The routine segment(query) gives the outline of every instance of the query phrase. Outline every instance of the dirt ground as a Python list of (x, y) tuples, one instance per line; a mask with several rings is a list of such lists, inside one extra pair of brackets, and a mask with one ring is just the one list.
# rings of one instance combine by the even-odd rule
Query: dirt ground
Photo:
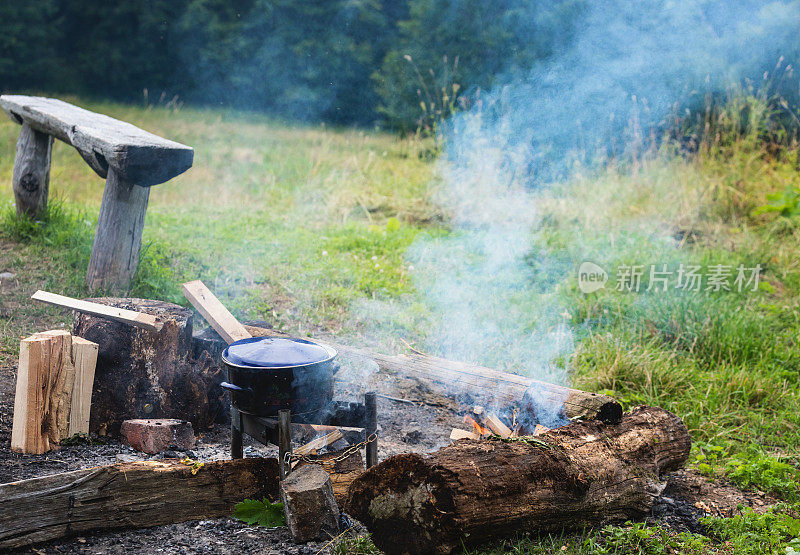
[[(68, 446), (41, 456), (15, 454), (9, 450), (16, 374), (16, 347), (20, 338), (40, 330), (65, 327), (71, 318), (55, 310), (32, 306), (29, 295), (42, 285), (46, 268), (12, 267), (9, 245), (0, 244), (0, 272), (11, 272), (16, 275), (0, 283), (0, 325), (3, 329), (3, 349), (0, 355), (0, 484), (8, 482), (123, 461), (189, 456), (205, 461), (228, 458), (230, 434), (226, 425), (199, 434), (197, 446), (189, 453), (163, 453), (151, 456), (136, 452), (116, 439), (108, 438), (97, 444)], [(323, 542), (295, 546), (285, 528), (270, 529), (248, 526), (227, 517), (151, 528), (92, 534), (33, 546), (17, 553), (161, 553), (168, 554), (213, 553), (315, 554), (328, 552), (331, 548)], [(336, 398), (350, 400), (359, 399), (366, 386), (387, 395), (414, 401), (410, 403), (379, 398), (379, 458), (383, 459), (402, 452), (430, 452), (448, 444), (452, 427), (464, 427), (463, 416), (470, 407), (432, 393), (412, 381), (365, 369), (357, 364), (345, 365), (337, 375)], [(763, 510), (775, 502), (772, 498), (754, 493), (746, 493), (720, 482), (710, 482), (691, 469), (672, 474), (663, 495), (656, 503), (649, 520), (662, 522), (677, 531), (700, 531), (699, 518), (707, 514), (730, 516), (739, 504)], [(276, 449), (246, 440), (245, 456), (276, 456)]]

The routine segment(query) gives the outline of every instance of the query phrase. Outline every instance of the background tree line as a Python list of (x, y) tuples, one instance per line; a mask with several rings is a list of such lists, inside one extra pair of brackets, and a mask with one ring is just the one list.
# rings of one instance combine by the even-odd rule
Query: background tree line
[(411, 131), (458, 105), (466, 96), (489, 86), (503, 73), (529, 66), (568, 40), (583, 0), (530, 1), (520, 0), (307, 0), (129, 0), (124, 2), (57, 0), (0, 3), (0, 89), (4, 92), (36, 91), (51, 94), (72, 94), (131, 102), (142, 101), (145, 89), (150, 100), (177, 98), (186, 103), (253, 109), (292, 119), (348, 124), (380, 124)]

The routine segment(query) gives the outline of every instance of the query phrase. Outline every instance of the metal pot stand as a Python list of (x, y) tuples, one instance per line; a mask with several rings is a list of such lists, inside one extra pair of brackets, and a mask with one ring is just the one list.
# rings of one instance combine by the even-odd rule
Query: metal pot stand
[(375, 392), (367, 392), (364, 397), (364, 404), (333, 401), (323, 423), (308, 423), (303, 414), (292, 414), (289, 409), (279, 411), (278, 418), (264, 417), (246, 412), (231, 405), (231, 459), (243, 459), (243, 438), (244, 434), (265, 445), (273, 444), (279, 447), (279, 464), (280, 478), (283, 479), (291, 471), (292, 450), (291, 441), (292, 432), (300, 433), (309, 440), (338, 429), (344, 438), (350, 445), (350, 449), (364, 446), (366, 450), (366, 467), (369, 468), (377, 464), (378, 441), (377, 434), (377, 405)]

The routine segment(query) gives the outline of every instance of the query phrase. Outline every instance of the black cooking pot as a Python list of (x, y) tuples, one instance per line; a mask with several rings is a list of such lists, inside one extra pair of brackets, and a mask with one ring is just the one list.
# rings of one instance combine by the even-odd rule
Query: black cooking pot
[(328, 408), (333, 398), (334, 373), (339, 369), (336, 349), (306, 339), (278, 337), (257, 337), (237, 341), (228, 346), (222, 354), (221, 359), (228, 372), (228, 381), (219, 385), (230, 391), (232, 404), (239, 410), (260, 416), (276, 416), (279, 410), (288, 409), (292, 411), (293, 419), (307, 418), (311, 421), (317, 413)]

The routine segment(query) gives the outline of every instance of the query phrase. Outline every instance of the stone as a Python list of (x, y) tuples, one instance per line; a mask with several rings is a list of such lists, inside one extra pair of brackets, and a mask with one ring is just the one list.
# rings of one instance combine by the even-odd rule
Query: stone
[(422, 431), (416, 428), (404, 428), (401, 432), (401, 440), (406, 443), (413, 444), (419, 444), (424, 437)]
[(195, 444), (195, 438), (192, 424), (186, 421), (174, 419), (136, 419), (123, 421), (121, 428), (121, 433), (131, 447), (139, 451), (150, 454), (156, 454), (169, 449), (190, 450)]
[(339, 535), (339, 510), (334, 497), (330, 476), (319, 465), (309, 464), (292, 471), (287, 478), (281, 481), (280, 490), (289, 530), (297, 544), (315, 540), (329, 540)]

